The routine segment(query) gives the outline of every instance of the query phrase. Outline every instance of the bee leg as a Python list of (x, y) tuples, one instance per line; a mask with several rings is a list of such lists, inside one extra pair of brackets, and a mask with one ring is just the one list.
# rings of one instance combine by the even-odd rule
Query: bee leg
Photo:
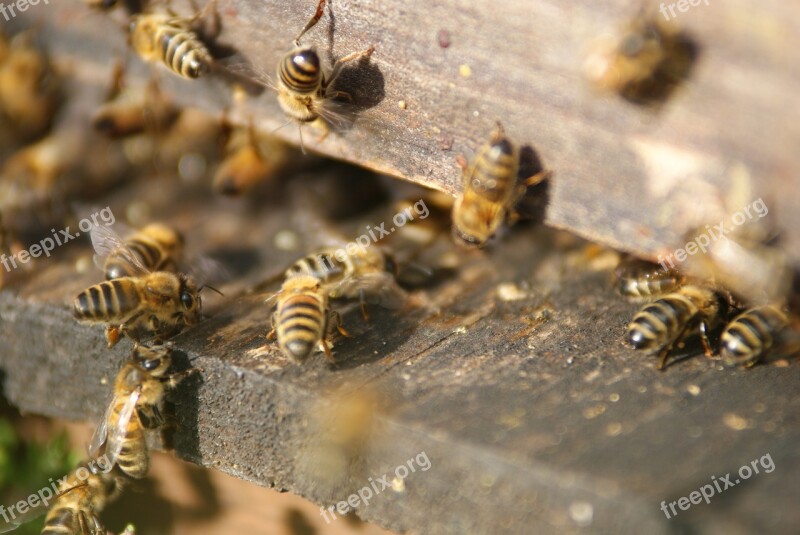
[(326, 357), (330, 362), (335, 364), (336, 362), (332, 354), (329, 343), (324, 337), (321, 341), (320, 339), (320, 345), (324, 352), (326, 356)]
[(335, 328), (342, 336), (349, 337), (351, 336), (349, 332), (342, 326), (341, 317), (339, 313), (335, 311), (331, 310), (329, 314), (327, 332), (332, 333)]
[(522, 181), (522, 185), (526, 188), (540, 183), (549, 178), (552, 174), (550, 170), (542, 170), (527, 178)]
[(370, 46), (370, 47), (362, 51), (352, 53), (339, 59), (335, 63), (329, 78), (326, 79), (324, 88), (326, 98), (330, 93), (327, 88), (332, 87), (339, 75), (344, 64), (351, 61), (365, 57), (369, 58), (375, 50), (375, 46)]
[(704, 349), (704, 353), (707, 358), (714, 359), (714, 353), (711, 348), (711, 344), (707, 334), (708, 326), (706, 321), (700, 321), (698, 329), (700, 334), (702, 344)]
[(191, 375), (203, 371), (199, 368), (190, 368), (183, 371), (170, 374), (167, 378), (164, 379), (167, 385), (170, 389), (175, 387), (182, 381)]
[(155, 405), (141, 405), (136, 408), (137, 413), (142, 424), (147, 429), (154, 429), (159, 427), (164, 423), (164, 419), (160, 412), (159, 408)]
[(294, 45), (298, 47), (300, 46), (300, 38), (318, 22), (323, 15), (325, 6), (326, 0), (319, 0), (316, 10), (314, 14), (308, 22), (300, 32), (294, 39)]
[(276, 338), (276, 314), (272, 314), (272, 326), (271, 330), (267, 333), (267, 337), (270, 341)]
[(459, 167), (462, 172), (466, 172), (468, 168), (468, 162), (466, 158), (463, 154), (458, 154), (455, 158), (457, 166)]
[(107, 326), (105, 333), (108, 344), (109, 349), (113, 348), (119, 341), (121, 336), (121, 326)]
[(688, 331), (690, 331), (693, 326), (693, 322), (688, 322), (671, 342), (663, 347), (658, 353), (659, 359), (659, 363), (656, 368), (660, 370), (665, 370), (667, 360), (676, 344), (683, 339)]
[(196, 27), (196, 31), (206, 40), (212, 40), (220, 35), (222, 27), (218, 11), (216, 5), (216, 0), (209, 0), (202, 10), (198, 10), (193, 1), (192, 3), (196, 13), (191, 22), (191, 25)]
[(359, 291), (360, 302), (360, 306), (363, 318), (367, 322), (371, 321), (370, 320), (367, 310), (366, 304), (365, 293), (362, 287)]

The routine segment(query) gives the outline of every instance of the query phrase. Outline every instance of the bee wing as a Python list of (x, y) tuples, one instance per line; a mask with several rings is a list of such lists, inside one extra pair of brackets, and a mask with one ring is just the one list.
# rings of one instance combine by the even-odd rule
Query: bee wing
[(134, 414), (141, 391), (141, 387), (137, 387), (128, 397), (119, 413), (118, 418), (113, 429), (109, 432), (104, 453), (112, 466), (115, 464), (123, 445), (123, 441), (127, 432), (127, 426)]
[(106, 440), (108, 435), (108, 422), (116, 404), (116, 395), (108, 405), (102, 419), (97, 426), (88, 447), (88, 454), (90, 458), (94, 458)]
[(96, 266), (103, 271), (105, 270), (105, 262), (109, 255), (113, 253), (122, 255), (128, 262), (143, 273), (148, 273), (149, 271), (142, 263), (138, 256), (134, 253), (124, 244), (124, 240), (113, 230), (110, 227), (102, 225), (93, 226), (90, 232), (91, 241), (96, 254), (93, 259)]
[[(43, 504), (40, 500), (35, 507), (31, 507), (23, 514), (17, 514), (9, 520), (5, 520), (5, 515), (0, 520), (0, 533), (4, 533), (16, 530), (21, 526), (45, 514), (48, 510), (48, 505)], [(65, 492), (68, 492), (73, 489), (70, 489)]]
[(193, 256), (185, 262), (181, 262), (181, 271), (190, 275), (202, 284), (209, 283), (218, 283), (230, 280), (233, 278), (230, 270), (221, 262), (207, 255), (199, 254)]
[(408, 295), (406, 291), (400, 287), (393, 276), (386, 272), (375, 272), (361, 275), (355, 278), (351, 281), (345, 281), (337, 287), (334, 291), (340, 295), (356, 295), (359, 291), (363, 290), (365, 295), (366, 302), (378, 305), (384, 308), (391, 309), (399, 309), (403, 307), (407, 301)]

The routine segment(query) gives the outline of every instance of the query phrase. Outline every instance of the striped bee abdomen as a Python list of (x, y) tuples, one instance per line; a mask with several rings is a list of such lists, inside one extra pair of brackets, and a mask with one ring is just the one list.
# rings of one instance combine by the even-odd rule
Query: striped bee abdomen
[(788, 323), (786, 315), (778, 308), (770, 305), (766, 305), (748, 310), (734, 318), (722, 333), (720, 354), (728, 364), (747, 363), (754, 363), (764, 355), (773, 345), (778, 334)]
[[(153, 244), (141, 239), (131, 239), (125, 244), (131, 253), (135, 254), (141, 262), (144, 267), (151, 271), (160, 271), (165, 259), (160, 248)], [(138, 275), (138, 271), (122, 253), (112, 252), (108, 257), (106, 261), (106, 280)]]
[(68, 507), (58, 506), (54, 506), (48, 513), (45, 519), (44, 527), (42, 531), (42, 535), (67, 535), (75, 533), (80, 533), (77, 518), (77, 513)]
[(175, 24), (166, 24), (158, 29), (156, 41), (162, 52), (165, 64), (178, 74), (184, 77), (193, 79), (201, 76), (208, 71), (213, 60), (206, 47), (193, 32)]
[(294, 92), (302, 94), (312, 94), (318, 91), (322, 83), (322, 73), (320, 67), (320, 60), (318, 55), (312, 48), (303, 48), (287, 54), (279, 64), (278, 74), (281, 82), (286, 88)]
[(475, 162), (475, 167), (470, 183), (471, 189), (480, 196), (491, 202), (500, 202), (506, 199), (516, 185), (517, 163), (517, 158), (512, 145), (506, 138), (501, 138), (492, 142), (483, 153), (479, 155)]
[(316, 295), (298, 294), (289, 297), (281, 303), (277, 311), (277, 333), (279, 345), (287, 355), (297, 361), (304, 361), (311, 353), (324, 334), (325, 326), (325, 306)]
[(134, 424), (133, 420), (129, 425), (123, 444), (117, 459), (117, 463), (119, 467), (124, 473), (133, 478), (139, 479), (146, 476), (149, 468), (149, 456), (143, 430), (137, 420)]
[(309, 255), (296, 261), (293, 265), (288, 268), (286, 272), (287, 277), (299, 275), (307, 275), (319, 280), (321, 284), (325, 285), (335, 283), (343, 279), (349, 269), (346, 263), (342, 262), (335, 258), (334, 254), (329, 252), (319, 252), (321, 253)]
[(114, 318), (122, 318), (135, 309), (139, 304), (139, 297), (132, 280), (128, 278), (123, 278), (102, 282), (86, 289), (77, 296), (73, 304), (73, 314), (78, 320), (102, 321)]
[(682, 326), (695, 314), (696, 308), (690, 301), (681, 295), (673, 294), (658, 300), (643, 307), (633, 318), (628, 327), (628, 340), (635, 349), (645, 349), (652, 348), (670, 343), (679, 335)]

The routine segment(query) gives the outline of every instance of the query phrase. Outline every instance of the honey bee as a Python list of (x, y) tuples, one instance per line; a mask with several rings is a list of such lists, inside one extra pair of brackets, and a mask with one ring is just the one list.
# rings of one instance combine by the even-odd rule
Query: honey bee
[(342, 326), (339, 314), (330, 308), (327, 292), (323, 289), (319, 280), (310, 276), (300, 274), (287, 278), (284, 282), (278, 294), (273, 297), (278, 301), (272, 317), (272, 329), (267, 335), (271, 340), (277, 334), (278, 344), (284, 354), (294, 362), (302, 363), (310, 356), (316, 346), (323, 350), (326, 356), (331, 362), (335, 362), (330, 349), (330, 337), (336, 328), (343, 336), (350, 336)]
[(125, 86), (123, 68), (121, 63), (117, 63), (112, 75), (112, 86), (106, 101), (93, 113), (92, 122), (94, 129), (111, 138), (121, 138), (148, 131), (153, 132), (165, 132), (174, 122), (180, 112), (160, 90), (158, 85), (153, 79), (144, 89), (138, 88), (129, 88)]
[(181, 233), (166, 225), (159, 223), (151, 223), (123, 241), (110, 227), (102, 225), (94, 226), (91, 231), (91, 239), (96, 253), (95, 262), (104, 272), (106, 280), (137, 276), (147, 272), (164, 271), (174, 272), (178, 270), (178, 265), (184, 246), (184, 239)]
[(616, 93), (628, 101), (639, 104), (655, 103), (664, 99), (683, 80), (687, 77), (696, 56), (696, 46), (681, 32), (652, 15), (641, 14), (628, 23), (618, 40), (609, 40), (599, 45), (586, 61), (587, 74), (597, 89)]
[(773, 305), (763, 305), (746, 310), (737, 316), (730, 322), (722, 333), (721, 340), (720, 353), (725, 363), (730, 366), (742, 364), (746, 367), (752, 367), (774, 346), (783, 330), (788, 324), (789, 320), (787, 315), (780, 307)]
[(618, 292), (623, 296), (635, 299), (652, 299), (658, 296), (674, 291), (684, 283), (684, 277), (677, 270), (671, 269), (666, 270), (655, 264), (639, 260), (631, 259), (622, 262), (616, 270), (617, 286)]
[(52, 125), (53, 119), (62, 102), (61, 79), (54, 66), (42, 48), (36, 44), (33, 32), (27, 31), (14, 36), (5, 46), (0, 59), (0, 118), (4, 119), (16, 134), (16, 140), (29, 141), (45, 133)]
[(498, 123), (489, 142), (479, 150), (471, 165), (467, 166), (464, 161), (459, 161), (463, 174), (463, 191), (457, 198), (453, 207), (452, 216), (453, 225), (452, 230), (456, 243), (467, 248), (479, 248), (485, 246), (488, 240), (496, 233), (503, 222), (512, 222), (515, 217), (513, 208), (525, 193), (527, 187), (537, 184), (546, 178), (550, 174), (544, 170), (523, 181), (518, 181), (519, 155), (517, 149), (505, 135), (502, 125)]
[(160, 428), (164, 421), (160, 411), (160, 406), (167, 390), (172, 388), (189, 375), (198, 371), (194, 368), (182, 372), (167, 374), (171, 361), (171, 349), (167, 347), (151, 347), (136, 346), (131, 359), (126, 362), (118, 373), (114, 382), (113, 397), (93, 436), (89, 450), (90, 456), (95, 457), (105, 444), (104, 454), (110, 466), (117, 465), (121, 471), (129, 477), (138, 479), (146, 476), (149, 469), (149, 452), (144, 430)]
[(86, 535), (103, 535), (107, 533), (99, 518), (99, 514), (108, 502), (112, 500), (120, 493), (122, 486), (122, 479), (112, 472), (90, 472), (84, 481), (75, 476), (78, 470), (72, 472), (66, 481), (62, 485), (60, 494), (53, 502), (47, 514), (42, 535), (62, 535), (66, 533)]
[(695, 285), (686, 285), (673, 292), (647, 304), (635, 314), (628, 327), (627, 340), (636, 350), (655, 350), (659, 358), (658, 369), (663, 369), (673, 347), (694, 330), (699, 332), (707, 356), (711, 354), (707, 331), (717, 324), (720, 318), (721, 301), (713, 290)]
[(231, 134), (226, 145), (226, 151), (227, 155), (218, 168), (213, 179), (213, 188), (218, 193), (231, 196), (239, 195), (270, 178), (287, 163), (290, 152), (289, 147), (283, 142), (275, 137), (259, 138), (251, 121), (248, 128), (237, 128)]
[(113, 347), (123, 334), (137, 342), (145, 336), (153, 336), (158, 340), (174, 336), (186, 326), (197, 324), (201, 305), (198, 286), (192, 278), (181, 273), (158, 271), (139, 276), (118, 278), (102, 282), (86, 289), (77, 296), (73, 304), (73, 314), (78, 321), (86, 323), (107, 323), (106, 334), (109, 348)]
[[(211, 12), (216, 23), (215, 0), (211, 0), (205, 9), (189, 20), (172, 14), (154, 13), (145, 13), (132, 16), (130, 27), (130, 39), (133, 50), (145, 61), (164, 65), (177, 75), (190, 79), (195, 79), (207, 74), (211, 71), (214, 65), (214, 60), (204, 40), (213, 36), (202, 35), (197, 23), (207, 16), (207, 11)], [(215, 28), (215, 35), (220, 29)]]
[(326, 76), (322, 71), (320, 57), (313, 46), (301, 46), (299, 39), (319, 21), (323, 14), (326, 0), (319, 0), (315, 13), (294, 40), (294, 48), (284, 56), (277, 68), (277, 87), (279, 104), (288, 117), (300, 123), (314, 123), (324, 130), (328, 130), (325, 122), (333, 123), (337, 122), (337, 115), (331, 108), (331, 102), (337, 98), (351, 99), (350, 95), (346, 92), (334, 90), (333, 86), (345, 63), (358, 59), (370, 57), (374, 50), (372, 46), (363, 51), (352, 53), (337, 60), (330, 75)]
[(322, 249), (298, 260), (287, 269), (285, 273), (287, 280), (301, 275), (318, 280), (323, 291), (332, 299), (347, 299), (359, 297), (363, 316), (367, 319), (366, 305), (368, 296), (374, 303), (387, 308), (400, 308), (406, 302), (407, 294), (396, 282), (397, 268), (393, 256), (382, 251), (379, 247), (374, 246), (366, 248), (356, 247), (351, 254), (344, 248), (335, 249), (331, 247)]

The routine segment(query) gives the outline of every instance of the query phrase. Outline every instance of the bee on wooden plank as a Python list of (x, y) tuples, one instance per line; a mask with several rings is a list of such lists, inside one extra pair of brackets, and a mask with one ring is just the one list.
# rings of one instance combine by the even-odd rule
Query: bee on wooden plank
[(550, 172), (543, 170), (523, 181), (518, 180), (519, 154), (517, 148), (505, 134), (502, 124), (498, 123), (488, 142), (480, 149), (469, 166), (461, 159), (463, 190), (456, 200), (452, 212), (452, 232), (456, 243), (467, 248), (483, 248), (500, 228), (503, 223), (512, 223), (516, 218), (514, 207), (525, 193), (527, 187), (540, 183), (549, 176)]

